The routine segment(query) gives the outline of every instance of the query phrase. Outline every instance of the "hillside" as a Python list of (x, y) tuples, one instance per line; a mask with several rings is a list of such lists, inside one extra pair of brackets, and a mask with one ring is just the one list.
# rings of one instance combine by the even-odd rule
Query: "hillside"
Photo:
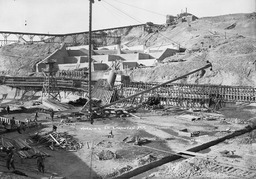
[(7, 73), (11, 75), (27, 75), (33, 72), (35, 72), (35, 67), (36, 63), (42, 60), (48, 56), (61, 46), (60, 45), (56, 43), (55, 44), (49, 43), (45, 43), (47, 44), (41, 43), (43, 44), (32, 44), (28, 45), (18, 44), (11, 44), (0, 48), (0, 69), (3, 73)]
[[(178, 45), (186, 49), (185, 53), (181, 53), (165, 59), (162, 63), (157, 64), (155, 68), (143, 68), (128, 72), (134, 81), (155, 81), (162, 82), (184, 74), (194, 69), (199, 68), (204, 65), (207, 60), (213, 63), (213, 71), (207, 70), (203, 76), (197, 74), (181, 81), (191, 83), (205, 83), (229, 85), (245, 85), (256, 86), (256, 67), (254, 62), (256, 59), (256, 20), (256, 13), (250, 14), (234, 14), (221, 16), (200, 18), (190, 23), (185, 22), (167, 27), (163, 26), (158, 30), (151, 33), (144, 31), (142, 27), (129, 28), (120, 30), (120, 33), (124, 34), (121, 39), (121, 43), (127, 46), (144, 45), (148, 47), (157, 46), (163, 46), (169, 44)], [(34, 44), (30, 45), (12, 44), (0, 49), (0, 71), (8, 70), (15, 74), (27, 74), (35, 70), (35, 64), (39, 61), (43, 59), (60, 46), (56, 44)], [(82, 41), (82, 37), (78, 36), (77, 42)], [(107, 43), (112, 43), (110, 38)], [(71, 40), (67, 38), (66, 40)]]
[[(179, 44), (187, 49), (185, 53), (176, 55), (165, 59), (163, 63), (151, 69), (137, 69), (129, 73), (134, 81), (146, 81), (150, 82), (155, 81), (162, 82), (184, 74), (192, 70), (203, 66), (208, 59), (213, 65), (213, 71), (207, 70), (203, 77), (198, 74), (193, 75), (186, 79), (182, 80), (182, 82), (191, 83), (234, 85), (243, 85), (256, 86), (255, 76), (256, 74), (254, 61), (256, 60), (256, 36), (255, 32), (256, 28), (256, 13), (250, 14), (239, 14), (202, 18), (197, 20), (188, 25), (188, 23), (181, 23), (175, 26), (168, 27), (166, 30), (154, 35), (158, 37), (151, 41), (151, 45), (158, 45), (173, 41)], [(135, 45), (142, 44), (139, 37), (138, 39), (133, 38), (129, 43)], [(234, 23), (235, 27), (231, 29), (225, 29)], [(131, 38), (132, 36), (128, 36), (125, 38)], [(181, 60), (184, 62), (176, 62)]]

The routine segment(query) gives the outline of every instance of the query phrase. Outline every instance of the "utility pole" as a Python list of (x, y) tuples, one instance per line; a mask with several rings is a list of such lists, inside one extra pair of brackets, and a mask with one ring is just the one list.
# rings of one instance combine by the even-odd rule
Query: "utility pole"
[[(92, 124), (93, 124), (92, 111), (92, 103), (91, 103), (92, 98), (91, 91), (92, 93), (91, 86), (92, 86), (91, 83), (91, 67), (92, 59), (91, 61), (92, 51), (92, 3), (94, 3), (94, 0), (89, 0), (89, 41), (88, 39), (89, 43), (89, 57), (88, 62), (89, 60), (89, 66), (88, 85), (89, 101), (89, 116), (91, 123)], [(101, 0), (97, 0), (99, 1)]]
[(92, 50), (91, 48), (91, 44), (92, 26), (91, 28), (92, 24), (92, 3), (94, 3), (94, 0), (89, 0), (89, 60), (88, 58), (89, 66), (89, 72), (88, 79), (89, 77), (88, 81), (89, 87), (88, 85), (89, 99), (89, 115), (91, 123), (92, 124), (93, 124), (92, 113), (92, 106), (91, 99), (92, 101), (91, 90), (91, 53), (92, 55), (91, 50)]

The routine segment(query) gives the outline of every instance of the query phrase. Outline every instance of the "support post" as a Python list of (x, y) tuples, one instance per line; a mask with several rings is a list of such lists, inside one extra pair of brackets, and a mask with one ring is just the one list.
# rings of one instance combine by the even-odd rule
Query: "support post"
[(88, 58), (89, 66), (88, 64), (89, 68), (89, 76), (88, 80), (89, 84), (88, 88), (89, 96), (89, 118), (91, 122), (92, 125), (93, 123), (92, 112), (92, 108), (91, 97), (92, 99), (91, 90), (91, 53), (92, 55), (91, 50), (92, 50), (91, 46), (92, 32), (91, 33), (92, 29), (92, 2), (93, 4), (94, 0), (89, 0), (89, 40), (88, 38), (89, 44), (89, 60)]
[(5, 34), (3, 34), (4, 40), (4, 45), (7, 45), (8, 41), (8, 37), (10, 34), (3, 33)]
[(30, 40), (30, 42), (33, 42), (33, 37), (34, 39), (35, 35), (28, 35), (28, 36)]

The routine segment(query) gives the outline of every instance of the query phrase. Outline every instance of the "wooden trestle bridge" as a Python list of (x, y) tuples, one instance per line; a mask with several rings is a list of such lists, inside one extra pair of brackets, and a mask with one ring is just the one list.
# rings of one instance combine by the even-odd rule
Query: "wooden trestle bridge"
[[(251, 103), (256, 102), (256, 89), (252, 87), (238, 86), (211, 85), (189, 84), (181, 84), (174, 83), (170, 84), (166, 84), (156, 89), (130, 99), (125, 103), (136, 104), (145, 102), (148, 98), (153, 96), (155, 97), (159, 97), (161, 104), (168, 106), (176, 106), (190, 108), (203, 108), (207, 103), (208, 105), (212, 102), (213, 104), (219, 103), (219, 105), (229, 102), (246, 102)], [(140, 92), (151, 89), (152, 87), (158, 85), (155, 83), (142, 83), (136, 82), (138, 83), (123, 84), (119, 86), (119, 95), (125, 98), (129, 96), (134, 95)]]

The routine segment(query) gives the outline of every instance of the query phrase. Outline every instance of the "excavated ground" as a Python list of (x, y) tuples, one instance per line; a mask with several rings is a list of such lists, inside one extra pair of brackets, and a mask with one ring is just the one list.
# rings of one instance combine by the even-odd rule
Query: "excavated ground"
[[(226, 135), (233, 131), (241, 129), (248, 125), (248, 119), (255, 115), (255, 106), (246, 104), (233, 107), (224, 108), (218, 113), (194, 112), (172, 108), (166, 111), (158, 110), (149, 111), (141, 110), (134, 114), (142, 118), (128, 117), (119, 118), (113, 117), (105, 119), (97, 119), (93, 125), (88, 122), (78, 122), (70, 124), (62, 124), (58, 114), (56, 116), (53, 123), (49, 121), (49, 115), (41, 113), (39, 115), (39, 121), (43, 123), (43, 128), (28, 130), (22, 134), (16, 132), (5, 134), (4, 137), (11, 139), (19, 138), (26, 139), (37, 132), (46, 132), (51, 130), (53, 124), (58, 126), (57, 132), (66, 132), (73, 136), (84, 144), (83, 148), (75, 152), (65, 151), (56, 147), (53, 152), (49, 147), (42, 146), (39, 142), (30, 144), (51, 155), (46, 160), (46, 174), (37, 173), (36, 163), (35, 159), (21, 159), (16, 155), (15, 164), (18, 169), (31, 177), (39, 178), (45, 176), (57, 175), (72, 179), (85, 178), (90, 178), (90, 175), (96, 178), (108, 178), (111, 176), (115, 176), (127, 170), (130, 170), (169, 155), (175, 152), (179, 152)], [(201, 152), (206, 156), (192, 158), (175, 162), (168, 163), (151, 171), (142, 174), (134, 178), (150, 177), (148, 178), (185, 178), (189, 176), (194, 177), (227, 178), (229, 177), (238, 178), (241, 176), (235, 173), (220, 173), (220, 169), (211, 170), (216, 162), (227, 163), (243, 168), (249, 168), (254, 171), (256, 167), (253, 157), (256, 153), (255, 149), (256, 135), (256, 131), (226, 141)], [(34, 113), (16, 112), (3, 116), (10, 117), (15, 116), (16, 119), (24, 120), (26, 118), (33, 118)], [(133, 136), (138, 136), (146, 141), (142, 146), (134, 145)], [(0, 162), (0, 169), (4, 172), (8, 171), (5, 166), (5, 160), (2, 155)], [(221, 156), (221, 152), (226, 151), (234, 151), (234, 156), (230, 157), (225, 157)], [(189, 133), (200, 131), (200, 135), (196, 137), (191, 137)], [(111, 130), (114, 136), (113, 138), (107, 138)], [(210, 162), (209, 166), (203, 166), (205, 162)], [(99, 155), (108, 160), (100, 160)], [(242, 113), (243, 117), (237, 118)], [(198, 167), (195, 172), (194, 167)]]

